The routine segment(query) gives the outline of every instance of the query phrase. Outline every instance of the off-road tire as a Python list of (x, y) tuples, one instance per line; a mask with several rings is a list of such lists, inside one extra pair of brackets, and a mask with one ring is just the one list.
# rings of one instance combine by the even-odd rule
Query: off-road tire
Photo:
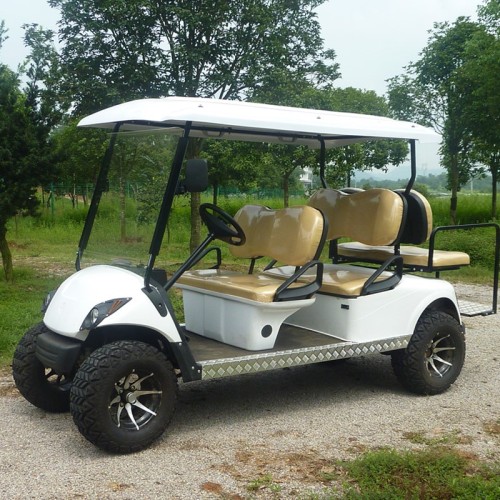
[[(173, 414), (177, 397), (177, 379), (172, 365), (165, 355), (153, 346), (139, 341), (117, 341), (103, 346), (96, 350), (83, 362), (75, 376), (70, 395), (71, 411), (74, 421), (82, 435), (96, 446), (104, 450), (117, 453), (128, 453), (135, 452), (147, 447), (164, 432)], [(136, 379), (136, 387), (130, 381)], [(146, 407), (150, 412), (140, 408)]]
[(37, 338), (40, 334), (51, 331), (43, 323), (39, 323), (27, 331), (21, 339), (15, 349), (12, 366), (14, 381), (19, 391), (27, 401), (39, 408), (49, 412), (58, 413), (67, 412), (70, 406), (69, 399), (71, 379), (56, 374), (51, 370), (44, 367), (35, 355)]
[(455, 318), (443, 312), (437, 311), (426, 311), (417, 322), (414, 333), (406, 349), (395, 351), (391, 354), (392, 367), (400, 383), (411, 392), (424, 395), (432, 395), (444, 392), (453, 384), (459, 375), (464, 363), (466, 349), (464, 331)]

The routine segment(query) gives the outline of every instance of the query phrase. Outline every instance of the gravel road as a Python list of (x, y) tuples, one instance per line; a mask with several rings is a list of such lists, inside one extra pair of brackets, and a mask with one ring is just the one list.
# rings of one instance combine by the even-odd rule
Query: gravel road
[[(363, 451), (383, 446), (405, 449), (424, 448), (436, 443), (452, 446), (468, 456), (494, 461), (500, 457), (500, 315), (464, 319), (467, 329), (467, 356), (462, 374), (449, 391), (439, 396), (420, 397), (406, 393), (393, 376), (388, 356), (377, 355), (354, 359), (341, 363), (330, 363), (198, 383), (181, 385), (179, 403), (173, 421), (164, 436), (150, 448), (134, 455), (116, 456), (101, 452), (80, 436), (69, 414), (57, 415), (44, 413), (23, 400), (14, 388), (8, 371), (0, 375), (0, 497), (7, 499), (52, 499), (85, 498), (106, 499), (147, 498), (189, 499), (212, 498), (276, 498), (303, 497), (333, 486), (322, 481), (325, 472), (334, 470), (333, 460), (353, 458)], [(456, 287), (462, 298), (492, 300), (486, 288), (467, 285)], [(261, 488), (250, 493), (248, 485), (265, 475), (269, 479), (260, 481)]]

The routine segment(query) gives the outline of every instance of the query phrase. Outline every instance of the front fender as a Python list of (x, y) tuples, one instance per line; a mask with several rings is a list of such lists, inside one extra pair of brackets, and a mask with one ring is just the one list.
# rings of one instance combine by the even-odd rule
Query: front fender
[(78, 271), (63, 282), (52, 298), (45, 313), (44, 322), (49, 329), (64, 336), (84, 341), (88, 335), (89, 331), (82, 328), (82, 324), (89, 313), (96, 305), (119, 298), (131, 299), (118, 310), (101, 321), (99, 327), (114, 325), (135, 325), (148, 328), (158, 332), (170, 342), (181, 342), (174, 319), (170, 313), (162, 315), (143, 290), (144, 286), (143, 277), (129, 270), (117, 267), (105, 265), (97, 265)]

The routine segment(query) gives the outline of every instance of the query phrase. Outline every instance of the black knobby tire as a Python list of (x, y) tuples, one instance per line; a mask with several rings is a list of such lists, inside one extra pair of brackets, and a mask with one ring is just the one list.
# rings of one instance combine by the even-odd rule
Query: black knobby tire
[(172, 365), (165, 355), (153, 346), (139, 341), (117, 341), (101, 347), (93, 352), (82, 364), (74, 378), (70, 398), (73, 419), (82, 435), (96, 446), (107, 451), (119, 453), (128, 453), (135, 452), (147, 447), (164, 432), (173, 414), (177, 397), (177, 379)]
[(58, 375), (49, 368), (44, 367), (35, 355), (37, 338), (40, 334), (51, 331), (43, 323), (39, 323), (27, 331), (19, 342), (15, 350), (12, 364), (13, 376), (16, 386), (25, 399), (37, 407), (47, 411), (56, 413), (67, 412), (70, 406), (69, 397), (72, 378)]
[(465, 336), (462, 328), (456, 319), (446, 313), (438, 311), (427, 311), (421, 317), (417, 323), (414, 333), (406, 349), (393, 352), (391, 356), (392, 364), (395, 374), (403, 386), (410, 391), (418, 394), (429, 395), (438, 394), (448, 389), (455, 381), (459, 375), (463, 366), (465, 357)]

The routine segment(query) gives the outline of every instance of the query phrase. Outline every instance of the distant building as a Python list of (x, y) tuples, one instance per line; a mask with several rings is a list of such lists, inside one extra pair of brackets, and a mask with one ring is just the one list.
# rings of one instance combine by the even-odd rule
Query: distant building
[(305, 167), (302, 171), (301, 175), (300, 175), (299, 179), (303, 186), (305, 192), (309, 192), (312, 188), (313, 184), (313, 173), (312, 168), (308, 167)]

